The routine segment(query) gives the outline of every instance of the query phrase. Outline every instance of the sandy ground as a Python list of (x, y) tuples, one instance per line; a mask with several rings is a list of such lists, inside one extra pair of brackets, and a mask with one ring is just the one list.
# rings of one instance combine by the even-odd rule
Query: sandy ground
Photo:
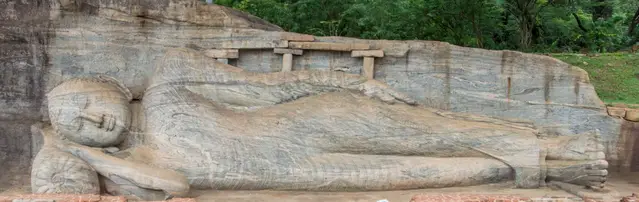
[[(477, 186), (434, 189), (408, 190), (400, 191), (368, 192), (302, 192), (280, 191), (193, 191), (193, 196), (198, 201), (222, 202), (223, 201), (246, 202), (323, 202), (327, 201), (334, 202), (376, 202), (384, 199), (390, 202), (409, 202), (412, 197), (419, 194), (466, 194), (489, 195), (509, 195), (530, 198), (553, 197), (559, 197), (574, 198), (575, 196), (564, 191), (550, 188), (534, 189), (515, 189), (512, 182), (503, 183)], [(634, 193), (639, 193), (639, 173), (622, 175), (617, 173), (613, 173), (607, 185), (617, 196), (628, 196)], [(24, 194), (29, 192), (28, 186), (16, 187), (0, 192), (0, 195)]]

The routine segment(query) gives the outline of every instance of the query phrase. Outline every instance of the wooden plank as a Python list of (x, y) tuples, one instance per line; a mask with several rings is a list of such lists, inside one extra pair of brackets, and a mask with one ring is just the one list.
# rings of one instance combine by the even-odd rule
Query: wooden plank
[(338, 43), (318, 42), (289, 42), (289, 48), (296, 49), (319, 50), (343, 51), (361, 50), (365, 50), (370, 49), (370, 45), (368, 44), (346, 43)]
[(364, 57), (363, 66), (363, 76), (364, 76), (369, 79), (374, 79), (374, 57)]
[(214, 58), (223, 58), (227, 59), (231, 58), (236, 59), (234, 58), (239, 58), (239, 51), (236, 49), (209, 49), (204, 51), (204, 54), (209, 57)]
[(279, 54), (288, 54), (301, 55), (303, 54), (303, 50), (301, 49), (287, 49), (279, 48), (275, 48), (274, 51), (274, 53)]
[(384, 51), (382, 50), (355, 50), (351, 52), (351, 57), (384, 57)]

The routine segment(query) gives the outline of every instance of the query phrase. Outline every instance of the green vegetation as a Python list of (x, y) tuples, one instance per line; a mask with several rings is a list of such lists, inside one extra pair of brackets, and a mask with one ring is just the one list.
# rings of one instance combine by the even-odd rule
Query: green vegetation
[(581, 68), (585, 70), (589, 73), (590, 79), (595, 87), (600, 98), (607, 103), (616, 103), (639, 104), (639, 54), (619, 53), (608, 53), (606, 54), (599, 54), (592, 56), (588, 56), (581, 54), (557, 54), (551, 55), (554, 57)]
[(444, 41), (457, 45), (490, 49), (506, 49), (530, 52), (611, 52), (626, 49), (639, 41), (639, 0), (634, 0), (215, 0), (216, 4), (232, 7), (252, 14), (278, 25), (288, 31), (323, 36), (343, 36), (370, 39), (411, 40), (431, 40)]
[[(288, 31), (323, 36), (342, 36), (369, 39), (412, 40), (430, 40), (443, 41), (462, 46), (501, 50), (506, 49), (527, 52), (555, 53), (554, 56), (588, 71), (600, 97), (607, 102), (639, 103), (639, 54), (615, 53), (628, 50), (639, 41), (639, 0), (215, 0), (215, 3), (247, 12), (278, 25)], [(592, 57), (581, 54), (564, 54), (567, 53), (604, 53)]]

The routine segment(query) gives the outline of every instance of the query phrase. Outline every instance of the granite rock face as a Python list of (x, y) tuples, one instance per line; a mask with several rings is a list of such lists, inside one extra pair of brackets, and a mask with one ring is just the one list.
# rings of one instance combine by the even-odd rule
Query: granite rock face
[[(35, 194), (45, 190), (61, 193), (94, 191), (95, 171), (105, 183), (106, 191), (113, 194), (131, 194), (146, 200), (158, 200), (167, 196), (186, 197), (191, 189), (242, 190), (367, 191), (450, 187), (491, 183), (514, 179), (517, 188), (536, 188), (548, 181), (558, 181), (580, 187), (604, 187), (608, 165), (598, 133), (585, 133), (574, 137), (545, 135), (525, 124), (469, 114), (444, 111), (421, 105), (408, 96), (377, 80), (343, 72), (302, 70), (265, 73), (250, 72), (218, 61), (197, 50), (178, 48), (168, 50), (157, 62), (144, 94), (141, 108), (129, 108), (132, 94), (117, 80), (101, 76), (66, 80), (47, 94), (49, 114), (51, 127), (39, 127), (46, 142), (33, 163), (32, 189)], [(136, 139), (118, 148), (104, 148), (119, 145), (120, 139), (132, 121), (144, 119), (144, 128)], [(67, 167), (82, 168), (87, 165), (96, 170), (86, 169), (73, 170), (74, 175), (54, 176), (48, 174), (71, 172)], [(55, 147), (63, 153), (51, 152)], [(131, 113), (130, 109), (143, 111)]]
[(39, 111), (44, 92), (43, 85), (48, 65), (47, 49), (46, 45), (51, 37), (47, 30), (51, 30), (50, 14), (54, 3), (42, 0), (26, 1), (13, 1), (1, 0), (0, 5), (0, 164), (7, 166), (0, 175), (0, 190), (12, 185), (24, 183), (29, 180), (27, 176), (32, 155), (30, 125), (40, 120), (42, 116)]
[[(614, 160), (616, 153), (616, 137), (619, 132), (620, 122), (607, 116), (605, 107), (596, 94), (585, 71), (548, 57), (509, 51), (492, 51), (461, 47), (434, 41), (378, 41), (331, 37), (315, 37), (317, 41), (326, 42), (370, 44), (370, 49), (384, 49), (385, 57), (375, 59), (375, 78), (382, 81), (432, 107), (459, 112), (466, 112), (498, 117), (528, 120), (543, 128), (566, 135), (581, 133), (596, 129), (600, 130), (606, 141), (610, 160)], [(171, 47), (192, 47), (200, 50), (215, 49), (239, 49), (239, 59), (231, 59), (229, 63), (253, 72), (273, 72), (282, 70), (282, 55), (273, 53), (273, 48), (287, 48), (290, 33), (237, 28), (214, 28), (195, 25), (178, 25), (163, 23), (151, 23), (146, 19), (130, 22), (117, 22), (102, 16), (72, 16), (68, 15), (58, 20), (54, 49), (49, 52), (53, 66), (50, 71), (50, 78), (47, 89), (64, 80), (76, 76), (95, 74), (108, 74), (122, 81), (130, 88), (136, 98), (140, 98), (146, 80), (155, 60)], [(351, 57), (350, 51), (305, 50), (303, 55), (293, 57), (293, 71), (302, 69), (329, 70), (341, 69), (350, 73), (361, 73), (363, 64), (362, 59)]]
[[(39, 137), (30, 137), (29, 127), (33, 122), (48, 118), (44, 94), (60, 83), (71, 78), (104, 74), (116, 78), (132, 91), (134, 100), (141, 99), (156, 61), (170, 48), (185, 47), (202, 51), (213, 49), (239, 49), (239, 59), (229, 59), (229, 63), (252, 72), (273, 72), (282, 70), (282, 55), (273, 53), (273, 48), (288, 48), (291, 41), (308, 41), (350, 44), (368, 44), (370, 49), (382, 49), (385, 57), (375, 59), (375, 79), (383, 82), (430, 107), (457, 112), (465, 112), (532, 123), (546, 132), (561, 135), (574, 135), (598, 129), (605, 143), (607, 157), (613, 170), (618, 160), (617, 144), (622, 120), (609, 117), (603, 104), (597, 96), (585, 71), (549, 57), (509, 51), (492, 51), (461, 47), (435, 41), (400, 41), (366, 40), (338, 37), (318, 37), (284, 32), (281, 28), (249, 15), (230, 9), (213, 5), (205, 5), (195, 0), (42, 0), (33, 1), (0, 0), (0, 61), (2, 84), (0, 91), (0, 163), (17, 163), (15, 171), (30, 164), (33, 154), (39, 150)], [(363, 58), (353, 58), (350, 51), (304, 50), (303, 55), (293, 57), (293, 70), (337, 70), (358, 74), (362, 71)], [(3, 173), (0, 177), (3, 181), (8, 176)]]

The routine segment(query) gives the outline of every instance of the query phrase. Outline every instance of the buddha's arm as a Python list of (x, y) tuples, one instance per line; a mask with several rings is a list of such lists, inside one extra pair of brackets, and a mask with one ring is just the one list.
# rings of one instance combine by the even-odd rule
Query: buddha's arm
[(360, 91), (368, 96), (380, 99), (386, 102), (399, 102), (414, 104), (413, 100), (378, 81), (367, 79), (358, 75), (332, 71), (304, 71), (261, 73), (244, 71), (239, 68), (218, 62), (211, 58), (204, 55), (200, 52), (188, 49), (170, 49), (160, 61), (146, 91), (152, 91), (156, 86), (171, 85), (177, 87), (184, 87), (213, 101), (223, 103), (250, 106), (271, 105), (297, 99), (298, 98), (322, 92), (346, 89)]
[(69, 142), (57, 144), (61, 150), (68, 152), (88, 163), (92, 167), (101, 175), (113, 180), (125, 180), (132, 184), (141, 188), (163, 191), (171, 196), (185, 196), (189, 191), (189, 185), (185, 176), (175, 171), (158, 168), (141, 163), (129, 161), (111, 156), (104, 153), (100, 150)]
[(253, 72), (233, 72), (218, 80), (204, 84), (186, 86), (189, 90), (219, 102), (248, 106), (271, 105), (297, 99), (298, 98), (323, 92), (342, 90), (352, 90), (361, 92), (371, 97), (376, 98), (388, 103), (401, 102), (409, 104), (415, 104), (416, 102), (405, 95), (396, 91), (390, 87), (383, 83), (375, 80), (368, 80), (358, 75), (348, 74), (342, 72), (326, 71), (296, 71), (292, 72), (257, 73)]

